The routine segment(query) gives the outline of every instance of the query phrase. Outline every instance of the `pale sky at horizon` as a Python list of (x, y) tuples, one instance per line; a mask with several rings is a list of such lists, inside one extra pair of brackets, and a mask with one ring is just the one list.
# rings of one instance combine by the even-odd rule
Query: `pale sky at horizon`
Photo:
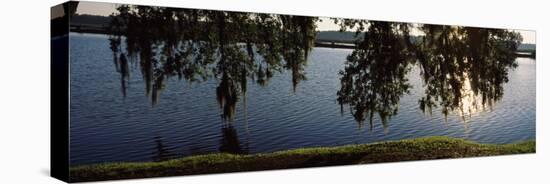
[[(87, 14), (94, 15), (107, 16), (111, 14), (116, 11), (116, 5), (118, 4), (112, 3), (94, 2), (90, 2), (80, 1), (77, 10), (76, 14)], [(527, 43), (536, 44), (536, 31), (524, 30), (510, 29), (510, 30), (518, 32), (522, 35), (523, 39), (523, 43)], [(333, 30), (338, 30), (339, 26), (335, 24), (328, 18), (323, 17), (320, 19), (324, 21), (317, 23), (318, 30), (322, 31)], [(415, 33), (410, 33), (413, 34)]]

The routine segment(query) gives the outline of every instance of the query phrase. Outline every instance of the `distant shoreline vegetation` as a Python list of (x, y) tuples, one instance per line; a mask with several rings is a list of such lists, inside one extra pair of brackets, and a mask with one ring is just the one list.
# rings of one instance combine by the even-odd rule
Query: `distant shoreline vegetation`
[[(72, 17), (71, 22), (71, 32), (84, 33), (110, 34), (107, 29), (110, 23), (111, 19), (110, 17), (93, 15), (82, 14), (82, 15), (77, 14)], [(330, 42), (339, 43), (352, 44), (356, 41), (355, 32), (347, 31), (342, 32), (335, 30), (328, 30), (326, 31), (318, 31), (316, 37), (316, 42), (326, 42), (330, 44)], [(528, 43), (522, 43), (518, 48), (518, 52), (527, 53), (534, 53), (532, 54), (534, 57), (536, 50), (536, 44)], [(411, 36), (413, 40), (420, 40), (421, 36)], [(359, 36), (361, 38), (363, 34)]]
[(71, 182), (124, 179), (151, 177), (191, 175), (233, 172), (297, 168), (327, 166), (405, 161), (459, 158), (516, 154), (536, 153), (536, 141), (532, 140), (518, 143), (501, 145), (493, 144), (482, 144), (461, 139), (435, 136), (395, 141), (388, 141), (369, 144), (362, 144), (331, 147), (303, 148), (277, 152), (246, 155), (223, 153), (190, 156), (177, 159), (155, 162), (109, 163), (77, 166), (70, 168), (70, 174)]

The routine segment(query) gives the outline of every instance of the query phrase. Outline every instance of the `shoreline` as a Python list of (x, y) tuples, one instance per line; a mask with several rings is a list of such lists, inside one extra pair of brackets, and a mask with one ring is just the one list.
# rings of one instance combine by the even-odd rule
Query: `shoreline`
[(244, 155), (221, 153), (190, 156), (158, 162), (142, 162), (108, 163), (77, 166), (70, 168), (70, 182), (77, 182), (124, 179), (204, 174), (281, 169), (302, 168), (326, 166), (349, 165), (405, 161), (476, 157), (531, 153), (536, 153), (536, 141), (532, 140), (509, 144), (482, 144), (462, 139), (439, 136), (387, 141), (365, 144), (359, 144), (330, 147), (301, 148), (275, 152)]
[[(335, 41), (327, 40), (316, 40), (313, 47), (323, 48), (344, 49), (354, 49), (356, 45), (352, 44)], [(71, 28), (69, 32), (70, 33), (87, 34), (91, 34), (110, 35), (112, 34), (103, 28)], [(515, 52), (516, 57), (525, 58), (531, 58), (535, 59), (536, 55), (533, 50), (517, 50), (516, 54)]]

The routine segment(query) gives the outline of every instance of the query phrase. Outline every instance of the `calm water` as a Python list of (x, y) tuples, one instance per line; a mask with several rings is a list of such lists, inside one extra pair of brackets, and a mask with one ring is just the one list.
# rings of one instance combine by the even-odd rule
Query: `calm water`
[(418, 102), (424, 91), (418, 68), (413, 68), (408, 80), (413, 86), (410, 93), (401, 99), (398, 114), (390, 119), (385, 128), (378, 118), (371, 127), (367, 121), (362, 125), (357, 123), (346, 107), (343, 113), (336, 99), (340, 84), (338, 72), (343, 69), (345, 58), (352, 50), (322, 48), (313, 48), (305, 69), (307, 80), (301, 82), (293, 93), (291, 74), (287, 71), (275, 75), (265, 87), (249, 81), (246, 98), (239, 101), (234, 121), (228, 124), (223, 122), (220, 116), (221, 112), (216, 97), (216, 91), (219, 81), (211, 80), (199, 83), (190, 83), (173, 78), (166, 82), (166, 87), (161, 93), (157, 104), (153, 108), (145, 92), (145, 86), (138, 66), (131, 65), (130, 80), (125, 99), (121, 91), (120, 74), (116, 72), (107, 36), (86, 34), (70, 34), (71, 80), (71, 106), (70, 152), (72, 165), (127, 161), (154, 161), (190, 155), (217, 152), (251, 153), (268, 152), (305, 147), (332, 146), (439, 135), (463, 138), (483, 143), (510, 143), (535, 138), (535, 59), (517, 58), (518, 67), (510, 71), (508, 83), (504, 85), (504, 96), (493, 108), (473, 113), (466, 121), (454, 113), (445, 118), (439, 109), (434, 109), (431, 116), (423, 114), (419, 107)]

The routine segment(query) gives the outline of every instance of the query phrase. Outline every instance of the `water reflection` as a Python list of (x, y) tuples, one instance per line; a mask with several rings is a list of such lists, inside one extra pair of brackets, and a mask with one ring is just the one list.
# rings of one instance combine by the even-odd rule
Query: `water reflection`
[(247, 144), (243, 145), (241, 145), (241, 143), (239, 139), (238, 134), (236, 130), (231, 123), (224, 123), (224, 124), (221, 130), (222, 134), (222, 139), (221, 137), (219, 151), (221, 152), (237, 154), (247, 154), (249, 149)]
[(167, 149), (165, 145), (163, 143), (162, 137), (158, 136), (156, 136), (155, 138), (154, 136), (155, 146), (155, 151), (151, 154), (153, 154), (152, 160), (156, 162), (167, 160), (174, 157), (175, 155)]
[[(190, 82), (199, 82), (214, 78), (219, 82), (215, 90), (222, 119), (231, 121), (235, 118), (236, 104), (245, 98), (249, 80), (261, 85), (268, 85), (269, 79), (278, 73), (286, 70), (290, 72), (294, 92), (300, 82), (307, 79), (304, 69), (307, 63), (309, 53), (315, 42), (317, 17), (312, 17), (187, 9), (143, 6), (119, 6), (110, 27), (113, 34), (110, 39), (115, 68), (120, 73), (122, 92), (125, 96), (129, 78), (129, 65), (136, 63), (145, 82), (145, 90), (153, 106), (157, 101), (160, 93), (165, 87), (164, 80), (173, 77)], [(372, 129), (375, 117), (379, 117), (384, 127), (391, 118), (398, 113), (400, 98), (411, 90), (407, 77), (412, 67), (419, 66), (424, 87), (424, 94), (418, 101), (420, 110), (429, 115), (436, 107), (446, 116), (454, 111), (465, 120), (473, 114), (493, 106), (503, 96), (503, 84), (507, 82), (509, 69), (516, 67), (515, 52), (522, 39), (519, 34), (508, 30), (435, 25), (424, 25), (348, 19), (333, 19), (344, 30), (356, 30), (358, 37), (353, 51), (346, 59), (345, 67), (340, 73), (340, 86), (336, 98), (342, 108), (348, 108), (361, 127), (366, 119)], [(224, 125), (222, 132), (225, 138), (221, 142), (220, 151), (246, 154), (247, 150), (239, 144), (236, 131), (231, 124)], [(413, 29), (420, 31), (423, 36), (410, 36)]]

